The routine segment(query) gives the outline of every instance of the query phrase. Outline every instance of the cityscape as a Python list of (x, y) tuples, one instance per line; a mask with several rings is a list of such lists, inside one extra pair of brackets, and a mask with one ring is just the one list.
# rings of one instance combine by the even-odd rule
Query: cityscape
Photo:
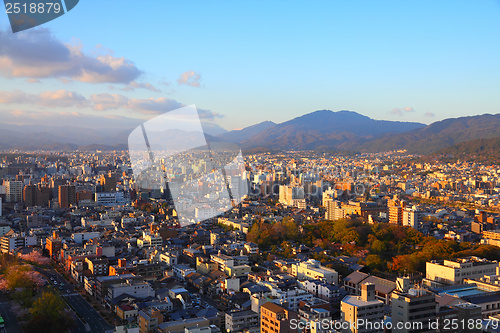
[(494, 1), (474, 4), (454, 1), (409, 3), (353, 1), (218, 3), (152, 1), (148, 5), (110, 0), (99, 4), (69, 0), (50, 4), (40, 0), (5, 1), (7, 25), (0, 26), (0, 333), (392, 333), (500, 333), (500, 137), (498, 41), (500, 6)]

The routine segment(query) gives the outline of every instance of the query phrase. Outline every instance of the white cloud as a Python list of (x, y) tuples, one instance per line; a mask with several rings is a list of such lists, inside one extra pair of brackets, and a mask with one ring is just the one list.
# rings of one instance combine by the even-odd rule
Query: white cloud
[(409, 106), (401, 108), (396, 108), (392, 109), (389, 113), (393, 115), (403, 116), (406, 113), (410, 113), (415, 112), (415, 111), (413, 107), (407, 107)]
[(201, 87), (200, 83), (201, 75), (196, 73), (192, 70), (188, 70), (180, 75), (178, 79), (177, 78), (177, 83), (180, 85), (186, 85), (194, 87)]
[(225, 116), (215, 112), (209, 110), (199, 109), (198, 108), (199, 117), (202, 119), (213, 120), (216, 118), (222, 118)]
[(108, 129), (130, 129), (135, 127), (144, 121), (143, 119), (131, 118), (122, 116), (110, 115), (101, 115), (97, 116), (76, 112), (35, 111), (18, 109), (12, 110), (2, 110), (2, 123), (5, 124), (30, 125), (45, 126), (53, 126), (57, 123), (57, 126), (72, 126), (95, 129), (97, 128)]
[[(99, 94), (92, 94), (89, 99), (86, 98), (80, 94), (66, 90), (48, 91), (37, 94), (26, 93), (20, 90), (8, 91), (0, 90), (0, 104), (8, 104), (35, 105), (43, 107), (60, 108), (68, 108), (72, 107), (85, 108), (91, 108), (97, 111), (103, 111), (120, 109), (133, 111), (138, 113), (156, 115), (177, 109), (186, 106), (186, 105), (173, 99), (163, 97), (159, 98), (129, 98), (120, 94), (103, 93)], [(212, 121), (218, 118), (223, 118), (224, 116), (218, 113), (208, 110), (202, 109), (197, 109), (201, 119)]]
[(136, 80), (142, 73), (131, 61), (121, 57), (115, 57), (109, 50), (107, 54), (94, 57), (84, 54), (80, 45), (71, 45), (65, 44), (58, 40), (46, 28), (36, 28), (14, 34), (0, 30), (0, 76), (7, 77), (21, 77), (34, 79), (49, 78), (69, 79), (89, 83), (115, 83), (128, 84)]
[(149, 83), (139, 83), (135, 81), (133, 81), (123, 88), (120, 90), (125, 91), (133, 91), (136, 89), (144, 89), (156, 92), (160, 92), (162, 91), (156, 88), (156, 87)]
[(430, 112), (426, 112), (424, 115), (424, 117), (428, 117), (430, 118), (435, 117), (435, 113)]
[[(90, 99), (93, 105), (94, 110), (103, 111), (113, 109), (126, 109), (145, 114), (159, 114), (177, 109), (186, 106), (186, 105), (173, 99), (161, 97), (162, 98), (153, 98), (139, 99), (135, 98), (129, 99), (121, 94), (114, 94), (104, 93), (102, 94), (98, 94), (92, 95)], [(197, 109), (201, 119), (212, 120), (216, 118), (223, 118), (224, 116), (218, 113), (203, 109)]]
[(395, 109), (392, 109), (389, 113), (393, 115), (397, 115), (402, 116), (403, 114), (402, 110), (398, 108), (393, 108)]
[(77, 93), (64, 90), (50, 91), (43, 92), (39, 94), (29, 94), (16, 89), (15, 91), (0, 91), (0, 104), (32, 104), (45, 107), (76, 107), (83, 108), (89, 106), (89, 101), (83, 96)]
[(146, 99), (130, 99), (127, 108), (146, 114), (158, 114), (162, 113), (180, 108), (185, 105), (175, 100), (161, 97), (156, 99), (152, 98)]
[(93, 105), (94, 110), (102, 111), (121, 108), (127, 105), (128, 100), (125, 96), (118, 94), (101, 93), (103, 94), (93, 94), (90, 99)]

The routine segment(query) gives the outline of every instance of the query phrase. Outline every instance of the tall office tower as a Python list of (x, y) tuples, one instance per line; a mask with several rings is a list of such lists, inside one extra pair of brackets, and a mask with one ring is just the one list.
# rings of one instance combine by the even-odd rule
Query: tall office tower
[(346, 327), (350, 327), (343, 332), (358, 333), (362, 333), (366, 332), (375, 333), (381, 333), (384, 331), (382, 325), (380, 325), (384, 318), (384, 304), (382, 301), (375, 299), (375, 285), (372, 283), (366, 283), (361, 285), (361, 296), (346, 296), (341, 302), (341, 314), (342, 322), (347, 323)]
[(410, 283), (408, 278), (397, 278), (397, 287), (392, 296), (392, 321), (393, 327), (397, 327), (397, 333), (417, 333), (436, 332), (428, 325), (436, 320), (437, 306), (435, 295), (429, 291), (424, 289), (419, 289), (409, 288)]
[(103, 187), (103, 191), (106, 192), (112, 192), (116, 191), (116, 187), (117, 183), (116, 177), (113, 175), (110, 174), (101, 176), (99, 181), (100, 183)]
[(76, 205), (76, 189), (74, 185), (62, 185), (60, 186), (59, 187), (58, 196), (59, 200), (58, 200), (60, 209), (61, 208), (68, 208), (72, 205)]
[(27, 207), (31, 207), (36, 206), (38, 205), (37, 200), (37, 198), (40, 199), (39, 188), (35, 185), (29, 184), (31, 185), (25, 185), (23, 191), (23, 200), (26, 208)]
[(0, 218), (2, 215), (2, 199), (0, 196)]
[(19, 181), (4, 181), (4, 183), (6, 190), (6, 196), (7, 202), (20, 202), (22, 201), (23, 193), (23, 182)]

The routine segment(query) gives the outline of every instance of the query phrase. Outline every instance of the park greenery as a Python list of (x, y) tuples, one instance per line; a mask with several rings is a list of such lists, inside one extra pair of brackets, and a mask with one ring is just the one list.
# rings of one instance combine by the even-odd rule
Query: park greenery
[(25, 331), (30, 332), (65, 332), (75, 323), (65, 308), (65, 304), (59, 296), (47, 287), (47, 282), (43, 275), (36, 271), (32, 265), (44, 265), (47, 259), (42, 257), (37, 253), (34, 252), (29, 254), (18, 257), (8, 254), (0, 254), (0, 291), (7, 293), (16, 304), (20, 304), (24, 309), (19, 312), (18, 316), (25, 312), (29, 314)]
[(26, 331), (31, 332), (47, 333), (54, 332), (65, 332), (74, 325), (74, 321), (71, 316), (68, 309), (65, 308), (65, 304), (60, 297), (54, 291), (46, 290), (36, 300), (30, 310), (31, 317), (26, 327)]
[(489, 245), (481, 245), (464, 242), (458, 242), (450, 240), (439, 240), (431, 236), (426, 236), (422, 233), (412, 228), (399, 226), (386, 223), (369, 224), (361, 220), (344, 219), (333, 221), (324, 220), (307, 224), (298, 225), (291, 217), (286, 217), (280, 222), (255, 221), (247, 236), (247, 240), (258, 244), (261, 249), (276, 253), (279, 246), (281, 251), (279, 255), (286, 257), (294, 257), (292, 244), (298, 245), (303, 244), (311, 248), (320, 248), (326, 251), (315, 253), (314, 257), (322, 262), (327, 262), (335, 256), (345, 255), (359, 257), (361, 263), (366, 265), (370, 270), (390, 273), (417, 272), (425, 272), (425, 263), (431, 260), (448, 259), (460, 257), (475, 256), (486, 258), (492, 260), (500, 260), (500, 252), (498, 247)]

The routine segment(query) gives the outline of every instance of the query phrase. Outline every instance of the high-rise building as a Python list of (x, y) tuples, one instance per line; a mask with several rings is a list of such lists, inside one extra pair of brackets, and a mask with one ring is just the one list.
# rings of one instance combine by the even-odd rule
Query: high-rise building
[(327, 201), (328, 207), (327, 205), (327, 210), (325, 218), (328, 220), (337, 220), (345, 218), (345, 211), (342, 209), (341, 202), (337, 200)]
[(23, 182), (21, 181), (12, 181), (6, 180), (8, 181), (4, 181), (4, 183), (6, 191), (6, 196), (7, 202), (22, 202), (23, 194)]
[(23, 200), (26, 207), (38, 206), (37, 205), (37, 193), (39, 190), (37, 186), (36, 185), (28, 184), (30, 185), (25, 185), (23, 191)]
[(62, 246), (62, 242), (57, 233), (55, 231), (52, 236), (46, 238), (46, 248), (49, 252), (49, 254), (51, 258), (58, 257), (59, 255), (59, 251), (61, 250)]
[(389, 223), (399, 225), (403, 225), (403, 211), (406, 205), (406, 202), (395, 199), (396, 200), (388, 200), (389, 219)]
[(435, 332), (435, 328), (430, 327), (430, 324), (436, 320), (437, 306), (435, 295), (428, 290), (417, 288), (409, 288), (409, 278), (398, 278), (397, 283), (397, 288), (392, 295), (392, 325), (396, 332), (405, 333), (426, 333)]
[(72, 205), (76, 205), (76, 190), (74, 185), (63, 185), (59, 186), (58, 196), (59, 200), (58, 199), (59, 207), (62, 208), (68, 208)]
[(279, 201), (283, 204), (289, 206), (293, 206), (294, 204), (294, 200), (301, 200), (305, 199), (304, 187), (298, 187), (288, 186), (282, 185), (281, 187), (280, 185), (279, 197)]
[(103, 188), (103, 191), (106, 192), (112, 192), (116, 191), (116, 187), (117, 183), (116, 177), (113, 175), (109, 174), (109, 175), (102, 175), (99, 181)]
[(48, 207), (50, 201), (51, 195), (51, 190), (50, 188), (45, 186), (39, 185), (39, 191), (37, 191), (37, 197), (36, 201), (38, 206)]
[(297, 314), (293, 311), (271, 302), (268, 302), (260, 307), (260, 333), (281, 333), (296, 332), (296, 330), (292, 330), (291, 320), (297, 320)]
[(23, 197), (24, 203), (26, 207), (38, 206), (42, 206), (47, 207), (50, 200), (50, 192), (51, 194), (50, 188), (44, 186), (38, 185), (39, 186), (30, 184), (24, 186), (23, 193)]
[(362, 333), (367, 332), (380, 333), (384, 331), (382, 323), (384, 316), (384, 303), (375, 297), (375, 284), (371, 283), (366, 283), (361, 285), (361, 296), (355, 296), (347, 295), (341, 302), (341, 315), (342, 321), (349, 324), (344, 326), (348, 327), (344, 332), (357, 333)]
[(409, 207), (402, 210), (402, 225), (404, 226), (408, 226), (418, 230), (420, 221), (419, 218), (419, 212), (415, 207), (409, 208)]
[(94, 200), (94, 196), (92, 192), (90, 191), (80, 191), (76, 193), (77, 197), (77, 203), (79, 203), (82, 201), (87, 200), (85, 201), (90, 201)]

